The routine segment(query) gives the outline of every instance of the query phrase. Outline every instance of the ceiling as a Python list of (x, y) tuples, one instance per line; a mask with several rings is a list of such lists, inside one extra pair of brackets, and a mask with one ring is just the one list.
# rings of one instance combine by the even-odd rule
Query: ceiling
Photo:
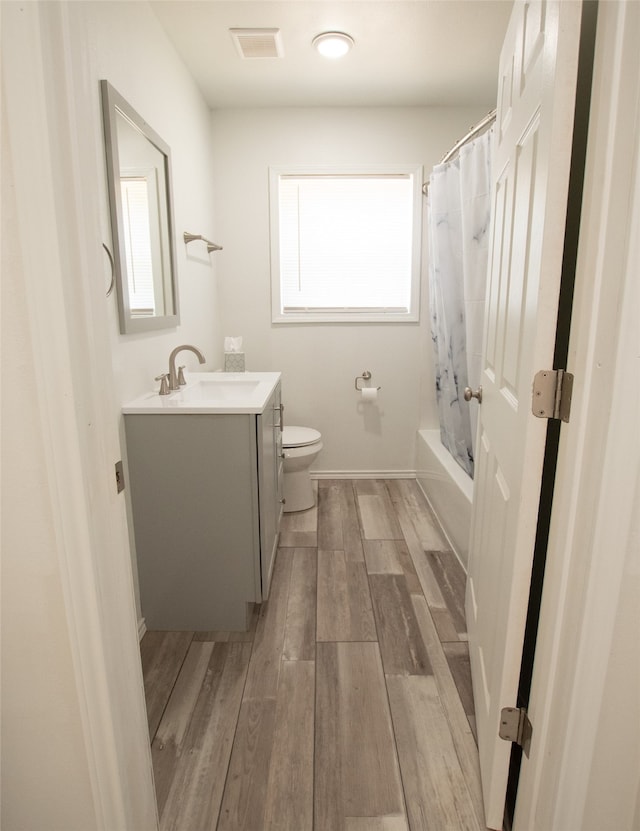
[[(247, 107), (380, 106), (495, 106), (498, 59), (512, 5), (510, 0), (341, 0), (152, 0), (151, 6), (211, 108)], [(233, 28), (280, 28), (284, 57), (241, 59), (229, 31)], [(321, 58), (311, 46), (312, 38), (327, 30), (344, 31), (353, 37), (356, 45), (347, 56), (334, 62)]]

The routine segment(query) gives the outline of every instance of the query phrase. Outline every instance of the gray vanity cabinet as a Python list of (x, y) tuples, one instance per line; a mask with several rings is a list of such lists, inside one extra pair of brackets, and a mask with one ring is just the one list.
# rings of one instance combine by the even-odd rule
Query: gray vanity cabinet
[(125, 414), (125, 426), (130, 486), (142, 611), (148, 629), (189, 630), (243, 630), (247, 628), (248, 603), (266, 599), (277, 543), (282, 507), (282, 480), (280, 387), (278, 383), (261, 414)]

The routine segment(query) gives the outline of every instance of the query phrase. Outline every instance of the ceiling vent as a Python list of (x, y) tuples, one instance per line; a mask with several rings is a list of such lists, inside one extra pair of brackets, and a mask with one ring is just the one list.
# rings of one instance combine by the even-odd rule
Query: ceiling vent
[(279, 28), (249, 29), (242, 28), (229, 30), (241, 59), (279, 58), (283, 56), (282, 42)]

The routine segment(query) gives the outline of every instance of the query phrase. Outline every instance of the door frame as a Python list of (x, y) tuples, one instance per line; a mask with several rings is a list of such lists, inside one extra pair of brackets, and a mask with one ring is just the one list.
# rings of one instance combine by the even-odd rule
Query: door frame
[[(20, 335), (33, 359), (28, 380), (35, 379), (38, 409), (30, 440), (42, 445), (46, 475), (42, 486), (50, 504), (53, 537), (51, 560), (62, 589), (65, 621), (48, 635), (61, 641), (73, 657), (69, 683), (75, 687), (85, 751), (74, 758), (89, 780), (96, 829), (132, 828), (153, 831), (158, 823), (139, 649), (133, 580), (124, 497), (116, 491), (114, 464), (122, 455), (114, 415), (117, 411), (109, 346), (105, 272), (99, 218), (98, 189), (85, 186), (87, 171), (97, 170), (94, 146), (86, 138), (86, 117), (98, 92), (77, 79), (90, 78), (87, 34), (81, 15), (72, 15), (63, 3), (9, 3), (3, 5), (3, 89), (16, 215), (15, 246), (20, 264), (27, 323)], [(66, 703), (42, 701), (43, 712), (50, 707), (52, 720), (65, 712)], [(30, 631), (13, 634), (26, 652), (34, 647)], [(65, 771), (55, 771), (56, 781), (64, 782)], [(60, 820), (52, 806), (51, 822)]]
[(531, 757), (522, 759), (513, 829), (545, 828), (549, 831), (583, 827), (601, 716), (607, 662), (609, 658), (625, 566), (633, 542), (630, 529), (638, 497), (635, 488), (639, 456), (637, 432), (638, 392), (629, 389), (638, 352), (637, 320), (633, 319), (638, 306), (637, 265), (640, 254), (638, 242), (640, 218), (639, 167), (640, 60), (637, 48), (640, 12), (636, 4), (602, 3), (599, 8), (582, 218), (577, 258), (573, 321), (567, 369), (575, 374), (571, 422), (562, 428), (533, 672), (529, 715), (533, 725)]

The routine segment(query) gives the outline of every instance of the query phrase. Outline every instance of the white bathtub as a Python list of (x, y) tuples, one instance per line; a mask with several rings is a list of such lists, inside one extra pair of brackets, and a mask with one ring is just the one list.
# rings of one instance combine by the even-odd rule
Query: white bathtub
[(450, 545), (466, 569), (468, 562), (469, 539), (473, 493), (473, 481), (459, 466), (441, 443), (439, 430), (418, 430), (416, 477), (447, 537)]

